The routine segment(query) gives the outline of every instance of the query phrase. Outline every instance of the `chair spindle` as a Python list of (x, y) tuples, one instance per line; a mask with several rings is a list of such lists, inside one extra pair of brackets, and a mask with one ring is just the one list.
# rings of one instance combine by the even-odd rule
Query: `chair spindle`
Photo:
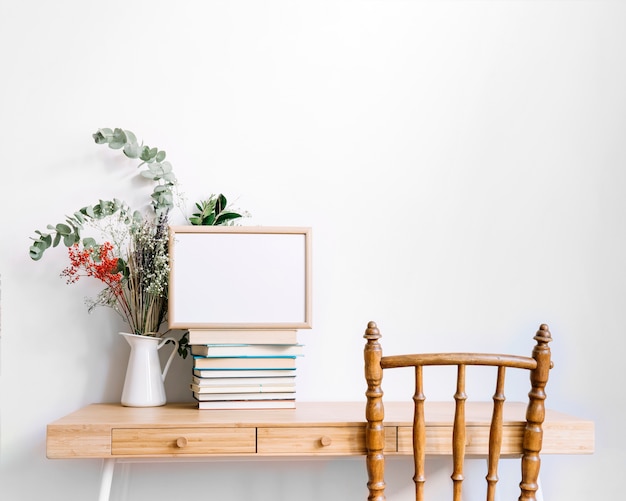
[(453, 497), (454, 501), (461, 501), (462, 495), (462, 483), (464, 479), (463, 472), (466, 438), (465, 405), (467, 397), (465, 390), (465, 372), (466, 366), (462, 364), (457, 366), (457, 387), (454, 395), (455, 405), (455, 412), (453, 430), (453, 472), (451, 477), (453, 481)]
[(426, 439), (424, 406), (425, 398), (423, 391), (423, 369), (420, 364), (415, 367), (415, 392), (413, 397), (414, 405), (413, 438), (414, 462), (414, 475), (413, 480), (415, 484), (416, 501), (424, 501), (425, 469), (425, 443)]
[(487, 501), (495, 501), (496, 491), (496, 487), (498, 480), (498, 465), (500, 457), (502, 443), (503, 409), (505, 398), (504, 392), (506, 368), (503, 366), (498, 366), (496, 388), (493, 398), (493, 411), (489, 437), (488, 464), (488, 472), (486, 477), (487, 483)]

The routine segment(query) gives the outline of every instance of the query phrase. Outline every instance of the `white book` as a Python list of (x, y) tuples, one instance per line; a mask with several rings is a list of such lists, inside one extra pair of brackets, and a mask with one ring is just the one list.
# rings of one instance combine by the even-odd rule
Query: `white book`
[(273, 400), (251, 401), (198, 401), (198, 409), (210, 410), (249, 409), (295, 409), (296, 405), (295, 399), (291, 400)]
[(296, 368), (276, 369), (209, 369), (194, 368), (193, 375), (199, 378), (205, 379), (222, 378), (230, 378), (267, 377), (274, 377), (295, 376), (296, 372)]
[(214, 330), (190, 329), (188, 334), (189, 344), (193, 345), (200, 344), (273, 344), (297, 344), (297, 330)]
[(292, 368), (296, 368), (296, 357), (218, 357), (214, 358), (194, 356), (193, 363), (194, 368), (234, 369), (269, 369)]
[(194, 376), (192, 378), (192, 383), (202, 387), (221, 387), (238, 386), (263, 385), (295, 385), (295, 375), (290, 376), (260, 377), (219, 377), (211, 378)]
[(296, 345), (280, 344), (199, 344), (190, 346), (192, 355), (207, 357), (262, 357), (301, 356), (304, 354), (303, 345), (295, 344)]
[(283, 392), (261, 393), (228, 393), (218, 394), (193, 392), (193, 395), (196, 400), (203, 401), (230, 401), (267, 400), (295, 399), (295, 392)]
[(193, 392), (201, 394), (212, 394), (216, 395), (225, 394), (239, 394), (246, 397), (250, 394), (285, 392), (292, 393), (296, 391), (295, 384), (271, 385), (272, 384), (262, 385), (232, 386), (221, 387), (211, 386), (210, 387), (197, 385), (192, 383), (190, 387)]

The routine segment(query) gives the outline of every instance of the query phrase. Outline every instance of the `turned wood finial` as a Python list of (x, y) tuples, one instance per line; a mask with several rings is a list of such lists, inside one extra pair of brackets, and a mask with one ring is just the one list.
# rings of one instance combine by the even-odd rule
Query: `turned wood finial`
[(534, 338), (539, 344), (546, 344), (552, 341), (552, 337), (547, 324), (541, 324)]
[(380, 332), (378, 328), (376, 323), (373, 321), (369, 321), (363, 337), (369, 340), (377, 340), (381, 337)]
[[(364, 349), (365, 371), (365, 375), (368, 386), (366, 394), (368, 398), (368, 408), (372, 407), (382, 408), (382, 403), (380, 399), (383, 393), (381, 387), (381, 382), (383, 374), (380, 364), (382, 356), (382, 349), (379, 340), (381, 335), (375, 322), (369, 321), (363, 337), (367, 339)], [(380, 417), (382, 420), (382, 413)]]

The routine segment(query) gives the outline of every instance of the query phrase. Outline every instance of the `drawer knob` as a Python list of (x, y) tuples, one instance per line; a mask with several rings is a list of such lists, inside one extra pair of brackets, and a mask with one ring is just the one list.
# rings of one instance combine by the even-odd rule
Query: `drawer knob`
[(324, 446), (330, 446), (332, 442), (332, 439), (328, 436), (322, 436), (320, 440), (321, 445)]
[(188, 442), (187, 438), (183, 437), (179, 437), (176, 441), (176, 446), (179, 448), (183, 448), (187, 446)]

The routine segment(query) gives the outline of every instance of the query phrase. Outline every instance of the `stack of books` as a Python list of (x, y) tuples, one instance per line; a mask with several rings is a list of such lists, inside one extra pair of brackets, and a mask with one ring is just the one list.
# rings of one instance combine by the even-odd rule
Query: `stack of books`
[(189, 341), (193, 362), (193, 374), (190, 386), (199, 409), (244, 409), (295, 408), (296, 388), (296, 358), (303, 355), (303, 346), (297, 343), (297, 330), (262, 331), (244, 330), (193, 330), (189, 330)]

